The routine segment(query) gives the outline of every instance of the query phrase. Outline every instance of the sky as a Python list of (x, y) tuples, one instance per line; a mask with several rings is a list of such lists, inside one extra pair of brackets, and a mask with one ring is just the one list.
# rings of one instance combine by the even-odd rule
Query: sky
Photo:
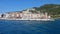
[(60, 4), (60, 0), (0, 0), (0, 13), (9, 12), (15, 11), (19, 11), (30, 8), (35, 7), (39, 7), (45, 4)]

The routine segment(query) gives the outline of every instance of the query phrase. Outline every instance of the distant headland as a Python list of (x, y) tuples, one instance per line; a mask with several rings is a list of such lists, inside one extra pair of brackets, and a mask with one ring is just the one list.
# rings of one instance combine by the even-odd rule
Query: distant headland
[(7, 12), (3, 14), (0, 14), (0, 19), (42, 19), (55, 18), (60, 18), (60, 5), (52, 4), (46, 4), (40, 7), (35, 7), (28, 9), (23, 10), (21, 11), (11, 12)]

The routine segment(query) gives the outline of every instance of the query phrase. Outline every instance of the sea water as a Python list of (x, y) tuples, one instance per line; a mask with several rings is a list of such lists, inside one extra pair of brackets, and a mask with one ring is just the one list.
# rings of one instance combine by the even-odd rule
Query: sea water
[(60, 19), (56, 19), (55, 21), (31, 21), (27, 20), (29, 21), (17, 20), (0, 20), (0, 34), (60, 34)]

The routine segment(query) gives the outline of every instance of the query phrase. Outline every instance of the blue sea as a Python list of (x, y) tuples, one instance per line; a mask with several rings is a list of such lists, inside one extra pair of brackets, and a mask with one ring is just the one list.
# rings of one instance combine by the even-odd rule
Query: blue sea
[(27, 20), (29, 21), (16, 20), (0, 20), (0, 34), (60, 34), (60, 19), (56, 19), (55, 21), (31, 21)]

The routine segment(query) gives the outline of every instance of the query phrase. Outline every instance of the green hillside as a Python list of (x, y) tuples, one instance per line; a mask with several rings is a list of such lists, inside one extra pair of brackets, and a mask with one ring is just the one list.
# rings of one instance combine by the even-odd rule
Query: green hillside
[(38, 11), (40, 11), (44, 13), (45, 12), (47, 12), (50, 16), (51, 14), (51, 17), (55, 18), (60, 17), (60, 5), (52, 4), (46, 4), (40, 7), (32, 7), (34, 8)]

